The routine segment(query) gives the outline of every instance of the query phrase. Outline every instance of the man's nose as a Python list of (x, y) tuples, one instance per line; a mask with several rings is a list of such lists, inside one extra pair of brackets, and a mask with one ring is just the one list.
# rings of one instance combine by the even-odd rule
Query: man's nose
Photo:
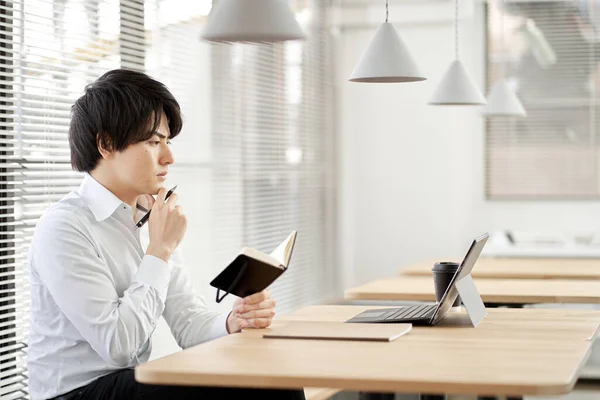
[(173, 153), (169, 145), (165, 144), (164, 143), (163, 148), (161, 155), (160, 162), (160, 163), (169, 165), (174, 163), (174, 160)]

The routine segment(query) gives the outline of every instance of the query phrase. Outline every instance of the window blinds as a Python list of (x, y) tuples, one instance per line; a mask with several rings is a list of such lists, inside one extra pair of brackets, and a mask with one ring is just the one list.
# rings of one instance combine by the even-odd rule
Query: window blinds
[(168, 85), (180, 103), (184, 114), (184, 131), (173, 143), (176, 160), (169, 177), (178, 181), (185, 210), (191, 222), (182, 247), (192, 278), (211, 305), (213, 293), (207, 284), (242, 245), (270, 251), (293, 229), (300, 231), (290, 270), (273, 288), (280, 312), (327, 298), (336, 285), (332, 216), (333, 183), (332, 87), (330, 53), (329, 6), (327, 1), (291, 1), (309, 36), (305, 42), (270, 45), (216, 45), (201, 42), (199, 36), (211, 7), (210, 0), (192, 2), (177, 0), (0, 0), (0, 211), (0, 399), (27, 398), (26, 350), (29, 319), (29, 291), (26, 266), (27, 249), (37, 220), (46, 208), (79, 185), (82, 175), (71, 170), (67, 136), (71, 105), (82, 94), (84, 86), (108, 70), (120, 67), (144, 71)]
[[(214, 102), (214, 143), (215, 160), (212, 176), (215, 190), (213, 227), (224, 237), (231, 237), (227, 232), (239, 229), (239, 219), (244, 220), (243, 229), (237, 237), (237, 242), (218, 244), (214, 247), (226, 253), (243, 243), (265, 251), (272, 251), (294, 229), (299, 230), (291, 267), (273, 286), (273, 292), (279, 302), (278, 310), (286, 311), (302, 305), (323, 301), (333, 295), (335, 282), (331, 277), (333, 266), (328, 260), (333, 245), (328, 234), (327, 213), (334, 211), (329, 208), (328, 174), (330, 170), (332, 132), (330, 128), (331, 108), (329, 93), (331, 85), (327, 71), (328, 33), (319, 25), (326, 8), (315, 8), (305, 10), (312, 13), (307, 42), (279, 44), (272, 46), (235, 47), (213, 46)], [(235, 204), (217, 201), (220, 199), (235, 199)]]
[(105, 71), (123, 65), (129, 68), (143, 69), (144, 8), (141, 2), (134, 0), (96, 0), (80, 1), (58, 0), (17, 0), (0, 2), (0, 142), (2, 149), (0, 156), (0, 189), (2, 217), (0, 221), (0, 361), (0, 399), (27, 398), (26, 354), (29, 323), (29, 288), (26, 261), (28, 247), (36, 222), (46, 208), (79, 185), (82, 175), (71, 170), (67, 135), (71, 105), (81, 94), (84, 87)]
[[(487, 82), (489, 87), (499, 78), (503, 67), (510, 82), (514, 85), (529, 115), (524, 119), (500, 117), (489, 118), (487, 122), (486, 151), (486, 196), (491, 199), (596, 199), (600, 197), (598, 151), (598, 87), (600, 83), (598, 61), (600, 57), (598, 29), (600, 25), (600, 9), (595, 2), (565, 1), (506, 1), (503, 10), (500, 2), (487, 2), (488, 52), (488, 71)], [(503, 25), (504, 37), (500, 34)], [(502, 37), (505, 44), (502, 48)]]
[(270, 44), (212, 44), (198, 40), (206, 21), (206, 16), (191, 17), (183, 8), (166, 18), (160, 9), (166, 2), (156, 3), (156, 19), (148, 59), (148, 71), (168, 84), (182, 105), (185, 118), (183, 132), (172, 142), (176, 160), (169, 177), (174, 182), (193, 182), (193, 187), (183, 187), (181, 199), (190, 223), (182, 247), (202, 294), (212, 302), (216, 290), (207, 285), (245, 245), (269, 253), (294, 230), (299, 231), (290, 269), (271, 287), (279, 313), (332, 297), (337, 285), (337, 272), (333, 258), (334, 246), (333, 225), (331, 221), (333, 194), (332, 66), (330, 57), (332, 42), (329, 26), (331, 7), (328, 1), (291, 1), (292, 6), (307, 36), (305, 41)]

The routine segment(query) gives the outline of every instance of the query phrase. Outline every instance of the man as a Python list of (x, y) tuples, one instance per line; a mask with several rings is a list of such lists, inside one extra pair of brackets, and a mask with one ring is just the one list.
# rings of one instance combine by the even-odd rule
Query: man
[[(168, 144), (181, 132), (182, 120), (178, 103), (165, 86), (142, 73), (114, 69), (86, 88), (85, 93), (73, 106), (69, 137), (72, 167), (86, 174), (81, 186), (48, 209), (38, 221), (28, 256), (31, 286), (31, 330), (28, 353), (29, 387), (32, 399), (128, 399), (204, 399), (231, 395), (237, 398), (257, 394), (262, 398), (285, 399), (303, 399), (303, 390), (296, 391), (143, 385), (135, 381), (133, 367), (150, 359), (152, 335), (159, 317), (164, 317), (179, 345), (185, 348), (251, 327), (269, 327), (274, 315), (275, 302), (266, 291), (236, 301), (232, 312), (222, 314), (208, 310), (203, 298), (195, 294), (185, 269), (176, 261), (176, 250), (186, 231), (187, 222), (175, 192), (165, 201), (166, 189), (161, 186), (174, 159)], [(144, 248), (140, 231), (133, 228), (149, 208), (153, 210), (147, 223), (148, 245)]]

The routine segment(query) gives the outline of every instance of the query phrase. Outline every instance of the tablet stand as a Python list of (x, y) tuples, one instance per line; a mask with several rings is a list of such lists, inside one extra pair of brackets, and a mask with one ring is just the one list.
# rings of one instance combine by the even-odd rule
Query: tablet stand
[(456, 282), (455, 285), (462, 302), (466, 309), (470, 320), (473, 326), (476, 327), (483, 319), (487, 314), (485, 306), (482, 300), (470, 274), (468, 274)]

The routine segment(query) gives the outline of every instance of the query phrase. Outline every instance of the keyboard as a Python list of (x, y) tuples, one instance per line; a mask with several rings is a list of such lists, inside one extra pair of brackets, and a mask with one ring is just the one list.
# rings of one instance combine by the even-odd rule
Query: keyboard
[(436, 304), (430, 305), (424, 304), (426, 305), (418, 305), (403, 307), (399, 309), (394, 313), (386, 318), (387, 321), (392, 320), (396, 320), (400, 321), (402, 320), (423, 319), (427, 319), (432, 317), (437, 306)]

